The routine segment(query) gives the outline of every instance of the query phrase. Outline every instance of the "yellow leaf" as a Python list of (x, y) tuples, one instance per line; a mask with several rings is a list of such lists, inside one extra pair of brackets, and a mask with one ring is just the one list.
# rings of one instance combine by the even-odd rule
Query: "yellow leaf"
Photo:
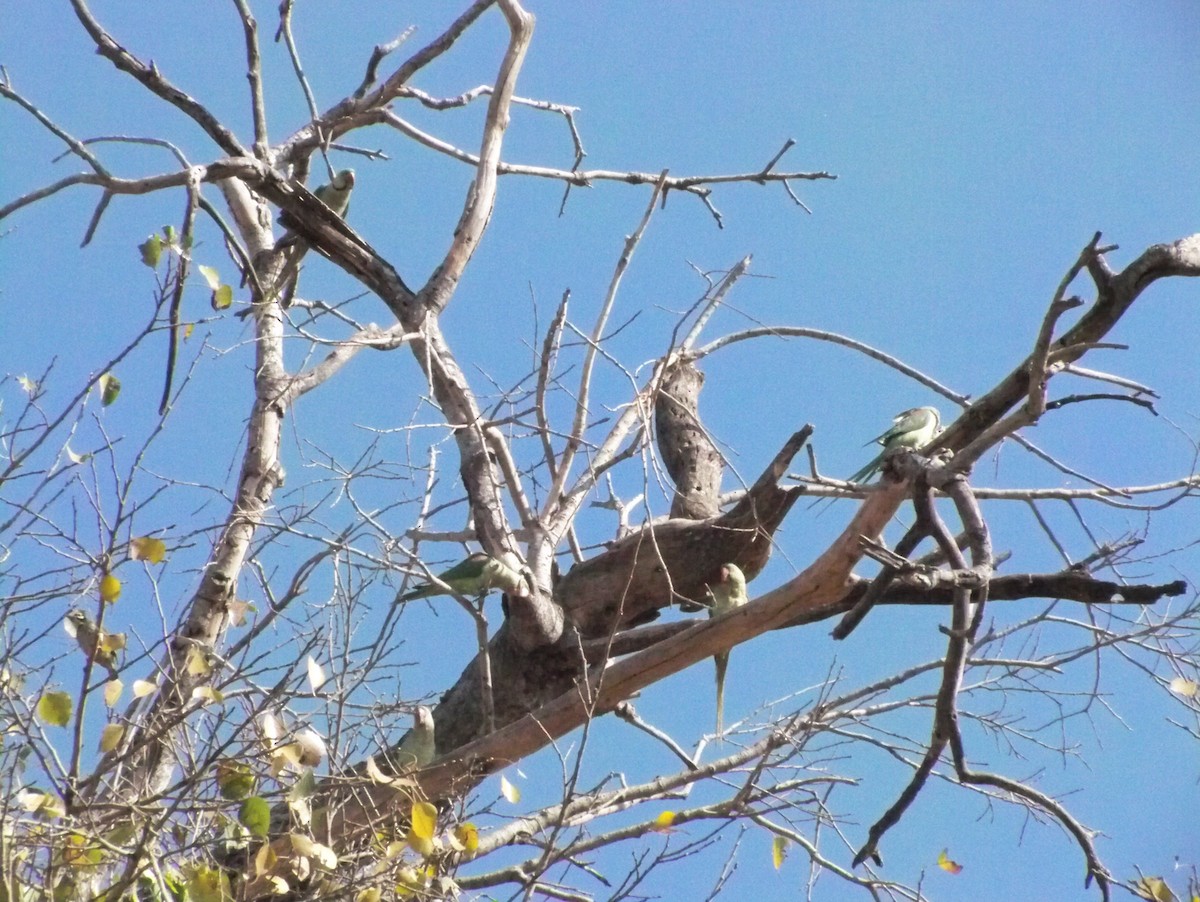
[(307, 767), (313, 767), (320, 763), (327, 755), (327, 747), (322, 737), (310, 728), (306, 728), (295, 735), (295, 744), (299, 750), (298, 763)]
[(1172, 679), (1169, 685), (1170, 690), (1175, 693), (1188, 698), (1195, 697), (1200, 690), (1200, 684), (1188, 679), (1181, 677), (1177, 677)]
[(47, 692), (42, 695), (37, 705), (37, 711), (40, 718), (46, 723), (64, 728), (70, 720), (73, 708), (73, 699), (67, 692)]
[(212, 670), (206, 654), (204, 650), (197, 646), (193, 645), (188, 650), (186, 660), (186, 670), (189, 675), (194, 676), (202, 676), (206, 675)]
[(301, 763), (301, 759), (303, 751), (299, 744), (295, 742), (290, 742), (277, 747), (274, 754), (279, 758), (283, 760), (285, 764), (299, 767)]
[(28, 395), (32, 396), (37, 393), (39, 386), (37, 382), (26, 375), (23, 375), (17, 378), (17, 381), (20, 386)]
[(188, 899), (192, 902), (229, 902), (234, 898), (228, 876), (224, 871), (203, 866), (196, 866), (190, 869), (185, 885)]
[(18, 791), (16, 798), (19, 805), (30, 814), (35, 814), (52, 819), (65, 816), (65, 807), (57, 796), (35, 789), (23, 790)]
[(506, 800), (512, 804), (516, 804), (520, 801), (521, 795), (519, 789), (515, 786), (503, 775), (500, 776), (500, 789), (501, 793)]
[(231, 625), (235, 627), (239, 627), (245, 624), (248, 613), (256, 611), (256, 609), (252, 603), (239, 600), (234, 600), (229, 603), (227, 608)]
[(69, 460), (76, 465), (82, 464), (90, 459), (92, 455), (89, 453), (81, 454), (75, 453), (69, 446), (65, 446), (65, 451)]
[(273, 745), (280, 739), (283, 734), (283, 725), (278, 715), (270, 711), (261, 713), (257, 720), (260, 732), (265, 742), (268, 746)]
[(220, 286), (221, 282), (218, 272), (214, 267), (206, 265), (200, 265), (196, 267), (207, 283), (209, 288), (214, 291)]
[(190, 321), (184, 328), (184, 337), (185, 341), (189, 339), (192, 335), (194, 331), (196, 323)]
[(164, 559), (166, 548), (165, 544), (162, 540), (151, 537), (136, 537), (130, 540), (130, 550), (129, 555), (132, 560), (145, 560), (153, 564), (161, 563)]
[(774, 835), (772, 845), (772, 858), (774, 869), (779, 870), (784, 862), (788, 851), (788, 846), (789, 842), (785, 836)]
[(948, 849), (943, 849), (939, 855), (937, 861), (938, 866), (945, 871), (951, 874), (957, 875), (963, 870), (963, 866), (955, 862), (948, 857)]
[(121, 384), (119, 379), (111, 373), (105, 373), (99, 377), (98, 382), (101, 393), (101, 403), (105, 408), (115, 402), (121, 390)]
[(133, 694), (135, 698), (141, 698), (153, 693), (157, 690), (157, 686), (154, 682), (140, 679), (133, 682)]
[(110, 723), (103, 728), (99, 745), (99, 748), (102, 753), (108, 753), (114, 751), (119, 745), (123, 736), (125, 729), (124, 725)]
[(227, 284), (222, 284), (212, 291), (210, 298), (210, 305), (215, 311), (219, 311), (227, 309), (231, 306), (233, 297), (233, 291), (231, 286)]
[(366, 773), (368, 777), (372, 782), (385, 784), (390, 782), (391, 778), (380, 769), (373, 756), (368, 756), (366, 763)]
[(78, 833), (73, 833), (67, 837), (65, 846), (63, 850), (63, 860), (73, 867), (86, 867), (99, 864), (103, 857), (103, 853), (100, 847), (91, 843), (87, 837)]
[(324, 869), (332, 871), (337, 867), (337, 855), (332, 849), (301, 834), (291, 833), (289, 837), (293, 848), (298, 854), (314, 860)]
[(22, 789), (17, 792), (16, 797), (17, 804), (28, 813), (35, 813), (41, 806), (46, 794), (37, 790)]
[(101, 600), (108, 603), (115, 602), (121, 594), (121, 582), (118, 578), (111, 574), (106, 574), (100, 579), (99, 592)]
[(278, 857), (274, 849), (270, 843), (264, 843), (259, 849), (255, 856), (254, 862), (255, 870), (255, 875), (259, 876), (272, 870), (276, 865)]
[(191, 697), (196, 700), (218, 703), (223, 702), (224, 698), (223, 693), (216, 689), (210, 686), (198, 686), (193, 689)]
[(104, 691), (104, 701), (106, 706), (110, 708), (114, 707), (121, 695), (123, 690), (123, 682), (119, 679), (112, 679), (105, 684)]
[(398, 870), (396, 876), (397, 882), (396, 891), (399, 898), (412, 898), (415, 894), (425, 892), (425, 883), (414, 868), (405, 867)]
[(420, 801), (412, 803), (411, 814), (411, 830), (419, 837), (426, 839), (432, 839), (436, 829), (437, 811), (436, 807), (429, 802)]
[(314, 693), (318, 691), (327, 679), (321, 667), (310, 654), (306, 660), (308, 680)]
[(12, 671), (6, 666), (0, 666), (0, 692), (18, 692), (21, 690), (24, 680), (23, 676)]
[(436, 848), (431, 838), (419, 836), (411, 828), (407, 833), (406, 837), (409, 847), (418, 854), (424, 857), (431, 856)]
[(1158, 902), (1177, 902), (1177, 898), (1161, 877), (1141, 877), (1135, 885), (1135, 890), (1142, 898)]
[(360, 891), (356, 897), (355, 902), (381, 902), (382, 898), (382, 891), (377, 888), (369, 888)]
[(477, 850), (479, 845), (478, 829), (472, 822), (465, 822), (455, 826), (453, 835), (463, 851), (473, 855)]
[(654, 828), (655, 832), (667, 833), (672, 832), (672, 828), (676, 815), (674, 811), (662, 811), (655, 819), (655, 824)]
[(126, 648), (126, 633), (114, 633), (102, 632), (98, 639), (97, 646), (103, 656), (112, 659), (114, 655)]

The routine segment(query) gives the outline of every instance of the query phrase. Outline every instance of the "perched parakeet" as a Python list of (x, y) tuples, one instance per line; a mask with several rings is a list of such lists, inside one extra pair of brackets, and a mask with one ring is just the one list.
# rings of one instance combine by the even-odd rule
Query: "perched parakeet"
[(389, 757), (397, 773), (409, 772), (423, 768), (432, 762), (436, 756), (435, 726), (432, 710), (426, 706), (418, 706), (414, 713), (414, 723), (412, 728), (404, 737), (399, 746)]
[(853, 482), (860, 482), (872, 476), (879, 468), (885, 456), (894, 448), (918, 449), (929, 443), (940, 432), (940, 415), (938, 409), (931, 407), (920, 407), (901, 412), (893, 418), (893, 426), (867, 444), (877, 443), (883, 446), (883, 450), (865, 466), (848, 479)]
[[(284, 308), (289, 307), (294, 297), (296, 278), (301, 259), (309, 249), (309, 245), (294, 232), (295, 220), (287, 210), (280, 213), (278, 222), (289, 230), (276, 245), (277, 250), (287, 250), (288, 256), (279, 280), (285, 286), (280, 302)], [(351, 195), (355, 182), (354, 169), (344, 169), (336, 173), (330, 183), (319, 186), (313, 194), (332, 211), (343, 218), (347, 215)]]
[[(479, 550), (443, 573), (438, 574), (438, 579), (460, 594), (466, 596), (481, 596), (496, 588), (514, 595), (523, 596), (527, 591), (521, 575), (501, 561)], [(424, 583), (397, 598), (397, 603), (444, 594), (445, 590), (432, 583)]]
[[(353, 169), (344, 169), (336, 173), (330, 183), (322, 185), (315, 189), (314, 195), (339, 216), (344, 218), (347, 214), (351, 195), (355, 182), (355, 174)], [(295, 218), (285, 209), (278, 218), (279, 224), (289, 231), (281, 238), (278, 246), (287, 246), (304, 241), (295, 234)]]
[(72, 636), (82, 651), (97, 664), (107, 671), (111, 680), (117, 677), (117, 660), (126, 643), (125, 633), (110, 633), (101, 631), (88, 615), (80, 609), (71, 609), (64, 620), (64, 628), (68, 635)]
[[(719, 581), (708, 589), (712, 600), (708, 610), (710, 618), (720, 616), (743, 605), (748, 601), (745, 575), (736, 564), (728, 563), (721, 566)], [(719, 735), (723, 729), (723, 711), (724, 685), (730, 652), (718, 652), (714, 657), (716, 673), (716, 730)]]

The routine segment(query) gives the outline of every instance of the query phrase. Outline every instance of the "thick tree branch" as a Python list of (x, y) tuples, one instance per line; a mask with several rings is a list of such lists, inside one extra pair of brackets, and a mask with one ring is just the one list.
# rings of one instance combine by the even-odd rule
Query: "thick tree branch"
[[(1058, 361), (1067, 365), (1082, 357), (1086, 346), (1103, 338), (1145, 288), (1158, 279), (1169, 276), (1200, 277), (1200, 233), (1170, 243), (1151, 246), (1119, 274), (1112, 274), (1100, 253), (1094, 254), (1086, 265), (1098, 287), (1096, 301), (1076, 324), (1051, 345), (1051, 352), (1064, 352)], [(963, 448), (986, 428), (996, 422), (1029, 392), (1030, 360), (1026, 359), (995, 387), (977, 400), (939, 437), (938, 446), (956, 450)]]

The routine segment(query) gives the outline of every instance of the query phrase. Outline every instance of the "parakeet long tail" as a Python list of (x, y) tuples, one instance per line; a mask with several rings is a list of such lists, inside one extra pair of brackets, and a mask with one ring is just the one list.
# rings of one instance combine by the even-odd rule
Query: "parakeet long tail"
[(720, 652), (714, 656), (716, 675), (716, 730), (719, 737), (723, 731), (723, 719), (724, 687), (729, 658), (729, 652)]

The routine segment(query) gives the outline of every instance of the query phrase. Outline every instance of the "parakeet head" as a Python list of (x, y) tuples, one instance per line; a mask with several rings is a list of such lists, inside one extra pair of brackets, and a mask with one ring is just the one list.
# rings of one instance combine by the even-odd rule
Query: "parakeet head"
[(927, 426), (932, 422), (932, 429), (936, 431), (940, 426), (940, 413), (936, 407), (924, 406), (903, 411), (895, 416), (893, 422), (897, 424), (905, 423), (913, 428)]
[(428, 706), (421, 705), (416, 708), (414, 712), (414, 728), (419, 730), (433, 732), (435, 727), (432, 711)]
[(746, 584), (746, 580), (742, 570), (735, 563), (727, 563), (722, 566), (720, 573), (720, 582), (736, 592), (744, 590)]
[(344, 169), (337, 172), (330, 183), (333, 188), (338, 191), (348, 191), (355, 185), (355, 173), (353, 169)]
[(77, 630), (89, 628), (91, 624), (90, 619), (86, 613), (79, 609), (70, 609), (66, 615), (64, 623), (64, 629), (72, 636), (76, 635)]
[(927, 418), (932, 420), (932, 426), (935, 431), (940, 428), (940, 411), (936, 408), (927, 406), (925, 407), (918, 408), (918, 411), (923, 412)]

